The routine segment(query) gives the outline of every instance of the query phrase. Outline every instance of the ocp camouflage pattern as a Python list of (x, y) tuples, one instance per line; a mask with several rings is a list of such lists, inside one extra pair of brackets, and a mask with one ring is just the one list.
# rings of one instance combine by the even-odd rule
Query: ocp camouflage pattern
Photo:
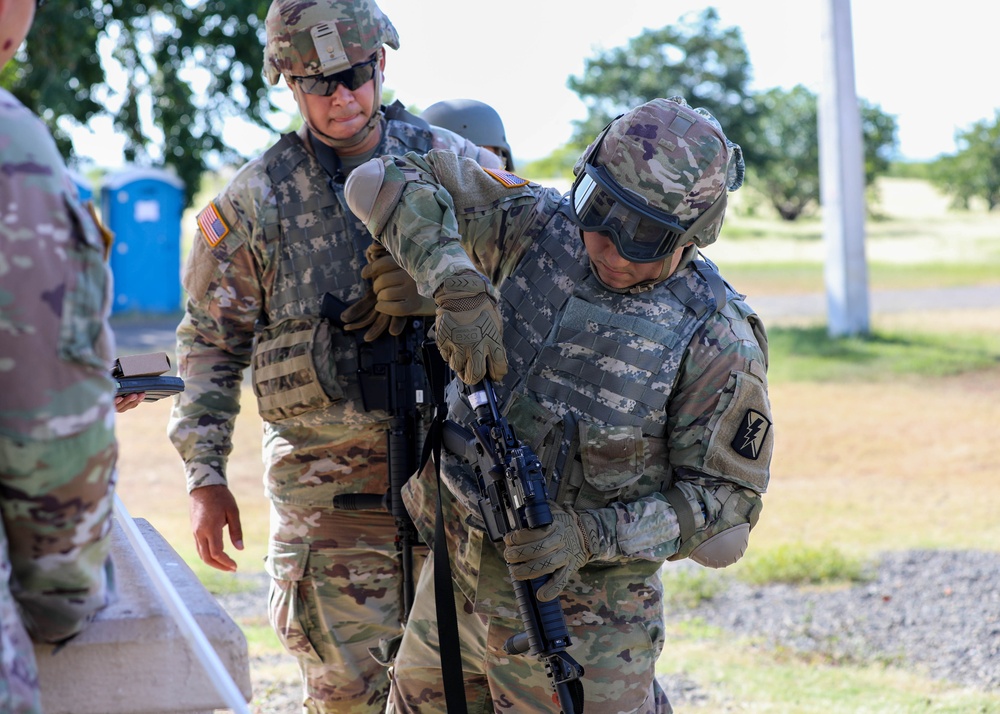
[[(653, 207), (675, 216), (688, 225), (706, 210), (725, 192), (737, 190), (742, 185), (744, 170), (741, 147), (727, 139), (718, 121), (704, 108), (691, 108), (683, 98), (674, 97), (667, 99), (655, 99), (632, 110), (611, 126), (600, 145), (597, 158), (618, 184)], [(703, 248), (716, 240), (723, 222), (721, 215), (698, 233), (697, 244)], [(583, 170), (584, 161), (596, 147), (599, 138), (591, 144), (574, 166), (574, 176)], [(703, 117), (709, 121), (697, 121), (696, 117)]]
[[(331, 404), (264, 422), (263, 449), (265, 495), (272, 501), (271, 536), (265, 566), (273, 577), (269, 611), (275, 631), (298, 661), (305, 689), (304, 711), (369, 714), (383, 711), (388, 687), (387, 669), (370, 655), (401, 634), (400, 578), (395, 553), (396, 522), (386, 513), (337, 511), (332, 518), (334, 498), (342, 494), (384, 494), (388, 486), (388, 414), (380, 410), (366, 411), (358, 382), (356, 336), (332, 324), (325, 326), (332, 335), (328, 364), (340, 396)], [(330, 293), (349, 305), (371, 287), (359, 276), (371, 238), (343, 201), (343, 180), (333, 181), (314, 157), (285, 139), (262, 156), (247, 163), (213, 201), (225, 226), (211, 236), (199, 228), (183, 275), (189, 301), (177, 334), (178, 372), (187, 385), (173, 407), (168, 433), (184, 462), (188, 490), (225, 483), (234, 423), (241, 405), (242, 382), (257, 341), (276, 332), (278, 341), (287, 336), (282, 324), (319, 324), (322, 299), (315, 286), (334, 286)], [(404, 121), (382, 120), (382, 139), (376, 153), (401, 154), (416, 146), (428, 144), (478, 158), (498, 159), (445, 129), (428, 132)], [(294, 169), (277, 182), (268, 170), (287, 156)], [(305, 147), (307, 134), (303, 128), (297, 141)], [(356, 521), (363, 525), (344, 531), (343, 525)], [(298, 214), (291, 207), (313, 207)], [(263, 359), (256, 367), (274, 366)], [(342, 227), (326, 233), (326, 225)]]
[(0, 595), (0, 711), (40, 712), (34, 655), (28, 635), (39, 642), (59, 642), (77, 634), (113, 594), (112, 567), (108, 554), (117, 447), (114, 435), (114, 389), (110, 374), (114, 346), (108, 322), (111, 283), (101, 233), (79, 201), (77, 191), (45, 126), (9, 93), (0, 88), (0, 394)]
[[(169, 427), (170, 437), (185, 463), (188, 490), (202, 486), (223, 484), (236, 416), (239, 412), (242, 383), (260, 327), (271, 323), (270, 306), (279, 274), (280, 233), (273, 228), (279, 224), (277, 199), (261, 158), (246, 163), (214, 201), (231, 231), (215, 248), (209, 245), (200, 229), (196, 231), (194, 244), (183, 274), (188, 297), (186, 311), (177, 331), (178, 374), (185, 379), (185, 390), (176, 400)], [(306, 505), (330, 504), (334, 495), (345, 492), (378, 492), (385, 489), (385, 474), (374, 455), (381, 452), (387, 415), (383, 412), (365, 412), (352, 374), (337, 377), (348, 397), (328, 407), (278, 422), (264, 423), (265, 489), (269, 497), (289, 504)], [(357, 279), (343, 294), (344, 303), (354, 302), (368, 288), (359, 275), (370, 236), (352, 219), (345, 225), (358, 234), (313, 240), (316, 255), (325, 255), (334, 243), (361, 246), (336, 268)], [(283, 196), (284, 201), (310, 202), (330, 193), (330, 181), (314, 159), (295, 174), (299, 195)], [(404, 153), (415, 141), (416, 127), (396, 121), (390, 136), (384, 131), (379, 153)], [(434, 146), (478, 159), (481, 150), (448, 130), (433, 129)], [(321, 307), (318, 298), (304, 314), (315, 318)], [(338, 185), (337, 203), (342, 202), (342, 184)], [(345, 205), (340, 210), (353, 219)]]
[[(608, 560), (583, 567), (561, 597), (572, 636), (579, 628), (579, 642), (569, 652), (585, 666), (584, 691), (610, 696), (587, 711), (666, 711), (668, 706), (653, 677), (653, 667), (662, 646), (662, 592), (657, 568), (667, 559), (722, 530), (755, 519), (767, 478), (773, 434), (767, 429), (757, 459), (723, 458), (747, 408), (771, 418), (766, 393), (766, 340), (758, 319), (694, 247), (686, 251), (676, 273), (647, 292), (632, 296), (596, 290), (579, 231), (568, 219), (568, 198), (534, 184), (504, 189), (484, 171), (444, 152), (385, 159), (383, 192), (399, 202), (373, 200), (367, 226), (385, 226), (377, 237), (427, 296), (449, 275), (473, 269), (490, 279), (505, 303), (504, 341), (513, 370), (504, 381), (504, 403), (519, 434), (533, 445), (551, 479), (549, 496), (563, 505), (586, 509), (597, 517), (608, 540), (598, 549)], [(489, 629), (521, 629), (506, 568), (495, 546), (483, 540), (475, 501), (479, 486), (471, 467), (445, 457), (443, 479), (454, 514), (446, 520), (456, 586), (469, 603), (458, 610), (460, 625), (476, 633), (489, 618)], [(440, 676), (433, 671), (433, 649), (405, 638), (395, 668), (397, 711), (439, 711)], [(537, 700), (519, 700), (526, 666), (544, 683), (538, 664), (526, 659), (507, 669), (485, 658), (492, 693), (517, 711), (545, 711)], [(432, 522), (436, 502), (424, 476), (408, 484), (407, 506), (422, 529)], [(679, 515), (664, 495), (678, 487), (701, 508), (684, 543)], [(472, 635), (469, 680), (483, 673), (480, 657), (495, 651)], [(715, 191), (725, 191), (728, 164), (722, 159), (711, 172)], [(470, 411), (461, 401), (450, 403), (449, 418), (463, 423)], [(723, 138), (715, 136), (713, 151), (725, 153)], [(564, 257), (537, 245), (563, 246)], [(409, 628), (430, 626), (411, 617)], [(643, 663), (624, 672), (622, 662)], [(522, 402), (537, 404), (537, 409), (520, 409)], [(693, 157), (690, 168), (706, 166)]]
[[(275, 85), (279, 75), (303, 76), (324, 75), (340, 72), (365, 61), (383, 44), (395, 49), (399, 49), (399, 37), (395, 28), (374, 2), (367, 0), (280, 0), (271, 4), (266, 18), (267, 40), (264, 65), (269, 81)], [(311, 30), (326, 23), (335, 25), (336, 32), (314, 34)]]

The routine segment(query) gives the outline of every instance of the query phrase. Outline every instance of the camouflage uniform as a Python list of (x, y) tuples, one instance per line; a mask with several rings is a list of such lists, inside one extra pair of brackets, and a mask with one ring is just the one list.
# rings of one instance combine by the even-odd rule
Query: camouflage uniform
[[(298, 659), (303, 676), (307, 711), (382, 712), (388, 689), (387, 670), (368, 653), (401, 633), (400, 578), (394, 517), (383, 511), (345, 511), (332, 508), (335, 496), (358, 493), (381, 494), (387, 490), (387, 412), (365, 409), (358, 380), (359, 350), (354, 336), (319, 315), (326, 293), (349, 305), (371, 290), (370, 282), (359, 278), (371, 237), (343, 202), (344, 178), (350, 169), (331, 147), (316, 141), (305, 126), (299, 133), (286, 135), (264, 155), (247, 163), (198, 217), (198, 231), (183, 277), (189, 300), (177, 334), (178, 369), (187, 387), (174, 406), (169, 433), (185, 464), (188, 490), (223, 484), (244, 369), (253, 365), (253, 383), (264, 425), (265, 494), (272, 501), (269, 549), (265, 567), (272, 579), (269, 611), (271, 622), (287, 650)], [(497, 158), (449, 131), (435, 129), (392, 106), (383, 110), (376, 156), (437, 148), (496, 164)], [(286, 50), (304, 34), (268, 27), (269, 38)], [(340, 2), (322, 2), (323, 12), (336, 18)], [(320, 69), (315, 57), (300, 56), (306, 68)], [(361, 27), (366, 37), (379, 36), (377, 25)], [(305, 49), (296, 48), (296, 58), (313, 47), (307, 31)], [(354, 50), (340, 30), (349, 61)], [(279, 68), (267, 67), (274, 82)], [(292, 6), (292, 19), (305, 16)]]
[(113, 344), (107, 319), (110, 302), (110, 279), (101, 232), (83, 207), (55, 145), (43, 124), (9, 93), (0, 89), (0, 360), (0, 614), (0, 712), (40, 712), (36, 666), (29, 636), (37, 641), (60, 642), (78, 633), (95, 613), (107, 603), (113, 591), (112, 568), (108, 555), (117, 446), (114, 436), (114, 393), (110, 373)]
[[(587, 712), (663, 712), (670, 708), (653, 675), (663, 643), (661, 564), (691, 555), (716, 534), (747, 531), (756, 522), (768, 478), (773, 436), (766, 387), (766, 339), (758, 318), (709, 261), (690, 246), (673, 274), (636, 292), (610, 290), (598, 280), (571, 214), (570, 198), (503, 172), (489, 172), (442, 152), (382, 161), (380, 191), (362, 207), (348, 183), (351, 205), (427, 296), (433, 294), (446, 277), (471, 270), (486, 276), (499, 296), (509, 371), (497, 391), (511, 426), (538, 454), (546, 473), (550, 501), (596, 518), (592, 559), (576, 573), (560, 596), (573, 644), (567, 652), (586, 669), (582, 680)], [(473, 468), (462, 456), (445, 452), (442, 459), (443, 511), (454, 582), (469, 711), (556, 712), (543, 665), (530, 657), (505, 655), (501, 647), (508, 636), (522, 628), (502, 551), (485, 538), (478, 506), (479, 488)], [(392, 706), (399, 712), (444, 712), (430, 566), (425, 564), (408, 624), (393, 670)], [(406, 504), (425, 538), (433, 532), (436, 498), (433, 473), (424, 473), (407, 484)], [(467, 399), (454, 381), (448, 389), (449, 420), (469, 425), (473, 417)], [(639, 177), (660, 186), (674, 167), (681, 176), (698, 176), (701, 165), (660, 167), (660, 175)], [(725, 165), (699, 193), (725, 196)], [(648, 155), (664, 150), (650, 127), (643, 127)], [(713, 241), (722, 219), (707, 229)]]

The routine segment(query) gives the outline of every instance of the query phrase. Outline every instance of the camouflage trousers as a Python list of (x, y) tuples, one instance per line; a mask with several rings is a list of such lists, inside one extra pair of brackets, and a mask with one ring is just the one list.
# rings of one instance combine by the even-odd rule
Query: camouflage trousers
[(114, 592), (113, 567), (109, 555), (113, 504), (115, 447), (113, 443), (89, 459), (86, 468), (80, 469), (80, 456), (93, 442), (93, 434), (107, 428), (103, 426), (61, 440), (59, 444), (14, 442), (0, 438), (0, 712), (19, 714), (41, 712), (36, 665), (32, 641), (59, 643), (77, 634), (111, 598)]
[(6, 534), (0, 522), (0, 712), (16, 714), (35, 714), (41, 712), (37, 670), (32, 643), (25, 629), (9, 586), (11, 570)]
[[(367, 511), (343, 511), (330, 508), (294, 506), (272, 502), (269, 550), (265, 566), (272, 579), (269, 596), (269, 620), (286, 650), (298, 660), (304, 687), (303, 711), (308, 713), (381, 714), (385, 709), (389, 685), (387, 665), (402, 630), (402, 577), (395, 544), (396, 523), (390, 514)], [(420, 546), (414, 551), (414, 579), (423, 560), (426, 547)]]
[[(650, 593), (650, 584), (613, 573), (619, 568), (609, 568), (576, 582), (560, 597), (573, 645), (566, 651), (586, 670), (582, 680), (586, 714), (668, 714), (673, 710), (654, 676), (655, 664), (663, 644), (663, 622), (657, 577)], [(458, 587), (454, 589), (466, 698), (469, 714), (503, 712), (557, 714), (560, 706), (553, 702), (554, 693), (542, 662), (530, 655), (507, 655), (502, 648), (508, 638), (523, 630), (519, 619), (480, 613)], [(433, 557), (429, 556), (419, 579), (412, 612), (391, 671), (392, 684), (388, 714), (428, 714), (447, 712), (443, 689), (435, 608)], [(485, 569), (497, 573), (497, 566), (505, 568), (499, 555), (489, 545), (481, 552)], [(485, 587), (480, 573), (480, 593), (512, 587), (501, 575), (492, 588)], [(490, 567), (484, 562), (495, 558)]]

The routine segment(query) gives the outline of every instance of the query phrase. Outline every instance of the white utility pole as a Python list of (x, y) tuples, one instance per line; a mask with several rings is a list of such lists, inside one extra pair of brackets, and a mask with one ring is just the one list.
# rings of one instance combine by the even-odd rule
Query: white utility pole
[(869, 314), (864, 222), (865, 218), (863, 146), (860, 113), (855, 86), (850, 0), (819, 0), (824, 9), (821, 29), (823, 42), (824, 70), (818, 106), (820, 150), (821, 201), (827, 254), (824, 273), (827, 297), (828, 331), (831, 336), (851, 336), (869, 333)]

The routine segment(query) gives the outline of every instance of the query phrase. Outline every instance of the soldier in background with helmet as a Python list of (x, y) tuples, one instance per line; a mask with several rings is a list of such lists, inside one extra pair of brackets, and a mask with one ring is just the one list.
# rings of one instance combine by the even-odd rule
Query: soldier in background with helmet
[[(517, 435), (537, 453), (545, 473), (552, 525), (512, 531), (495, 547), (484, 533), (477, 480), (466, 448), (442, 455), (442, 495), (469, 712), (493, 712), (496, 702), (515, 712), (556, 712), (551, 686), (537, 657), (504, 655), (502, 644), (522, 628), (508, 573), (519, 580), (544, 579), (536, 591), (538, 601), (560, 600), (573, 644), (565, 652), (583, 666), (582, 686), (586, 714), (671, 711), (653, 673), (664, 635), (660, 565), (685, 557), (708, 567), (725, 567), (743, 556), (768, 483), (773, 440), (766, 376), (766, 334), (758, 317), (699, 250), (717, 240), (722, 225), (728, 193), (743, 183), (742, 153), (708, 112), (674, 98), (652, 100), (615, 119), (576, 163), (574, 186), (566, 196), (508, 174), (501, 179), (443, 151), (401, 161), (374, 160), (356, 170), (346, 186), (349, 205), (438, 307), (437, 344), (460, 378), (448, 387), (449, 422), (470, 437), (476, 415), (461, 382), (475, 385), (488, 374), (496, 383), (500, 406)], [(428, 560), (418, 583), (414, 606), (393, 668), (391, 702), (397, 712), (440, 712), (445, 705), (435, 621), (433, 570)], [(435, 516), (434, 474), (423, 473), (406, 484), (406, 504), (425, 537)]]
[[(114, 345), (107, 319), (110, 306), (110, 274), (105, 260), (108, 244), (96, 223), (81, 205), (76, 188), (45, 125), (10, 93), (0, 88), (0, 388), (0, 702), (0, 711), (21, 714), (41, 713), (38, 677), (31, 639), (59, 644), (80, 632), (113, 593), (113, 571), (109, 555), (116, 459), (114, 387), (110, 375)], [(23, 42), (34, 19), (36, 0), (0, 0), (0, 68), (6, 65)]]
[(430, 124), (448, 129), (497, 154), (504, 162), (504, 170), (515, 171), (511, 149), (506, 138), (504, 125), (499, 115), (493, 107), (480, 101), (469, 99), (454, 99), (436, 102), (422, 112), (420, 116)]
[(334, 315), (320, 315), (327, 294), (349, 306), (342, 322), (370, 326), (366, 339), (375, 340), (404, 328), (403, 315), (433, 313), (433, 304), (416, 294), (412, 281), (386, 256), (367, 267), (365, 277), (375, 279), (394, 272), (406, 279), (392, 316), (379, 311), (369, 281), (360, 276), (372, 238), (343, 201), (344, 181), (353, 168), (374, 156), (442, 148), (498, 168), (499, 159), (449, 131), (432, 128), (395, 105), (381, 106), (385, 46), (399, 48), (397, 30), (372, 0), (273, 0), (266, 17), (265, 71), (271, 85), (283, 79), (295, 96), (305, 125), (242, 167), (220, 194), (198, 213), (196, 238), (182, 277), (189, 298), (177, 334), (178, 373), (187, 385), (174, 404), (168, 432), (183, 460), (191, 502), (190, 517), (199, 557), (215, 568), (234, 572), (238, 564), (224, 549), (224, 529), (237, 550), (243, 547), (243, 531), (236, 500), (227, 485), (226, 462), (239, 409), (243, 372), (253, 365), (253, 386), (264, 425), (265, 493), (272, 503), (267, 570), (271, 577), (270, 620), (282, 643), (299, 661), (304, 685), (304, 708), (310, 712), (382, 712), (389, 684), (384, 668), (368, 652), (401, 633), (400, 577), (395, 548), (396, 524), (388, 512), (334, 510), (334, 498), (345, 493), (385, 493), (387, 486), (387, 413), (365, 409), (358, 381), (358, 346)]

